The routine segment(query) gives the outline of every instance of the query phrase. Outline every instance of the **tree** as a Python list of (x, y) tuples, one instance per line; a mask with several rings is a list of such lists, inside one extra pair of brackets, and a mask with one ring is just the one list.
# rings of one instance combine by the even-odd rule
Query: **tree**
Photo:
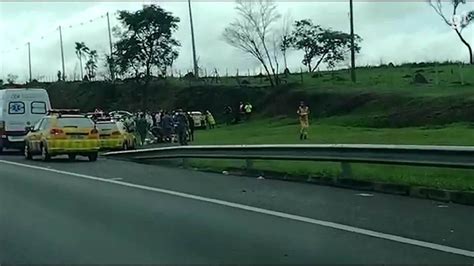
[(284, 18), (283, 21), (283, 26), (281, 30), (280, 45), (280, 49), (283, 55), (285, 71), (287, 71), (288, 67), (287, 62), (287, 52), (291, 47), (291, 37), (290, 39), (291, 31), (291, 21), (292, 21), (290, 13), (287, 13)]
[(85, 44), (84, 42), (76, 42), (75, 45), (75, 51), (77, 57), (78, 57), (80, 64), (81, 81), (83, 77), (84, 77), (83, 72), (82, 58), (87, 54), (89, 53), (89, 49)]
[(180, 44), (177, 40), (173, 38), (173, 34), (178, 28), (178, 23), (180, 19), (156, 5), (145, 5), (142, 9), (134, 12), (125, 11), (118, 11), (118, 19), (123, 27), (123, 31), (117, 28), (114, 29), (116, 35), (120, 40), (114, 44), (115, 50), (112, 57), (108, 59), (110, 65), (116, 67), (119, 74), (124, 75), (131, 75), (138, 79), (145, 77), (145, 83), (148, 84), (152, 74), (152, 68), (156, 67), (162, 75), (166, 75), (166, 70), (178, 56), (178, 52), (176, 49)]
[(7, 81), (9, 85), (13, 85), (16, 81), (18, 78), (18, 76), (14, 74), (8, 74), (7, 77)]
[[(309, 72), (314, 72), (319, 66), (323, 62), (327, 64), (329, 68), (334, 68), (337, 63), (344, 60), (346, 54), (350, 51), (351, 41), (351, 35), (346, 33), (323, 28), (319, 25), (314, 25), (310, 19), (304, 19), (306, 20), (295, 21), (294, 28), (289, 41), (294, 49), (302, 50), (304, 54), (302, 62), (308, 69)], [(358, 43), (362, 40), (359, 36), (355, 34), (355, 51), (359, 53), (360, 49)], [(317, 60), (313, 66), (313, 60)]]
[(87, 62), (85, 67), (87, 72), (88, 79), (90, 80), (94, 78), (95, 78), (96, 74), (97, 66), (97, 59), (98, 55), (96, 50), (90, 50), (88, 54), (89, 58)]
[(451, 20), (446, 16), (443, 11), (441, 0), (428, 0), (428, 2), (438, 15), (442, 18), (445, 23), (453, 29), (463, 44), (467, 47), (469, 54), (469, 60), (470, 64), (474, 64), (473, 52), (471, 46), (463, 36), (462, 34), (463, 30), (471, 24), (474, 20), (474, 10), (468, 12), (464, 14), (458, 14), (458, 7), (462, 4), (466, 4), (466, 0), (450, 0), (453, 7), (452, 15)]
[(223, 37), (227, 43), (255, 57), (263, 66), (270, 82), (271, 86), (278, 84), (278, 74), (274, 66), (276, 64), (275, 57), (270, 55), (271, 41), (270, 36), (274, 35), (272, 29), (272, 25), (276, 23), (281, 15), (277, 12), (275, 3), (271, 0), (262, 0), (248, 1), (238, 0), (236, 8), (239, 17), (224, 30)]

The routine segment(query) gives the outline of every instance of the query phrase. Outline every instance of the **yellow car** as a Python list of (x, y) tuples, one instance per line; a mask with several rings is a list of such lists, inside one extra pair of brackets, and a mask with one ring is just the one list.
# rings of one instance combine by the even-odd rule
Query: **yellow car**
[(98, 120), (100, 121), (96, 121), (96, 126), (99, 131), (101, 149), (108, 150), (125, 150), (134, 149), (136, 141), (135, 135), (128, 132), (122, 122), (114, 121), (102, 121)]
[(28, 133), (25, 137), (25, 143), (24, 154), (26, 159), (32, 159), (32, 155), (40, 155), (44, 161), (50, 160), (52, 156), (63, 155), (68, 155), (70, 160), (74, 160), (77, 155), (88, 157), (90, 161), (96, 161), (98, 156), (98, 152), (100, 148), (99, 133), (91, 119), (79, 114), (69, 114), (74, 112), (57, 112), (51, 111), (48, 115), (42, 118), (33, 128), (29, 129)]

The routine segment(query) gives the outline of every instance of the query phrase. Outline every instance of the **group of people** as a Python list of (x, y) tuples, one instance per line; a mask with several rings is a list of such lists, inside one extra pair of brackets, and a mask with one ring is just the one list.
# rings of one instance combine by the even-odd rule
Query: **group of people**
[(158, 112), (140, 112), (136, 113), (131, 116), (122, 117), (121, 119), (129, 132), (136, 132), (138, 143), (140, 145), (145, 145), (146, 137), (150, 135), (158, 142), (178, 142), (182, 145), (187, 145), (189, 141), (194, 141), (195, 119), (201, 119), (206, 128), (212, 129), (216, 126), (216, 122), (211, 112), (208, 110), (203, 114), (202, 118), (193, 118), (191, 114), (180, 109), (172, 111), (161, 110)]
[(226, 106), (224, 110), (224, 114), (226, 122), (227, 125), (234, 124), (244, 121), (248, 121), (250, 118), (253, 111), (253, 107), (249, 102), (245, 102), (245, 104), (242, 100), (239, 104), (238, 109), (235, 113), (230, 105)]

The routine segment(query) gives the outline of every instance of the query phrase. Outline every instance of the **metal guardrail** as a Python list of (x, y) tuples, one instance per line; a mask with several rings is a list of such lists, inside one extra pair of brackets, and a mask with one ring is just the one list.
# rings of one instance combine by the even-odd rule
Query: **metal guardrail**
[(252, 160), (280, 160), (342, 162), (343, 176), (351, 176), (350, 163), (364, 163), (443, 167), (474, 169), (474, 147), (462, 146), (431, 146), (409, 145), (379, 145), (357, 144), (329, 144), (325, 145), (219, 145), (197, 146), (178, 146), (127, 151), (111, 152), (104, 154), (106, 157), (132, 160), (136, 161), (184, 158), (241, 159), (247, 160), (247, 168), (252, 167)]

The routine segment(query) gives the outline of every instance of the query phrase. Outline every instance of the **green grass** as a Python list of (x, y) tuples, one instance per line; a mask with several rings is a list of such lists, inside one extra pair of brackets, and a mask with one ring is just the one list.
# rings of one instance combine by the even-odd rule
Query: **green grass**
[[(315, 73), (309, 73), (303, 68), (303, 73), (292, 73), (287, 77), (281, 76), (284, 82), (295, 84), (301, 89), (311, 92), (315, 91), (320, 92), (363, 92), (394, 93), (412, 96), (435, 97), (467, 94), (471, 97), (474, 97), (474, 65), (461, 65), (454, 63), (446, 64), (433, 64), (416, 66), (412, 65), (407, 65), (391, 67), (387, 66), (375, 67), (359, 67), (356, 69), (357, 79), (357, 84), (351, 82), (349, 70), (323, 71), (320, 72), (321, 76), (315, 77)], [(239, 77), (240, 81), (246, 80), (250, 86), (268, 86), (269, 82), (263, 77), (243, 75)], [(224, 77), (221, 73), (220, 84), (234, 86), (238, 85), (236, 77)], [(428, 84), (413, 84), (413, 78), (417, 71), (425, 77), (429, 82)], [(194, 83), (188, 80), (180, 79), (173, 79), (173, 83), (177, 85), (188, 86)], [(214, 84), (209, 79), (206, 83)]]
[[(473, 132), (474, 128), (467, 124), (455, 124), (444, 127), (427, 128), (380, 129), (336, 126), (321, 122), (311, 124), (310, 138), (303, 143), (324, 144), (334, 143), (377, 144), (447, 145), (474, 145)], [(474, 191), (474, 171), (454, 169), (422, 167), (393, 166), (365, 164), (352, 164), (355, 179), (440, 188)], [(196, 144), (287, 144), (302, 143), (298, 138), (298, 125), (295, 120), (285, 119), (265, 119), (232, 126), (223, 126), (214, 130), (196, 132)], [(336, 163), (277, 161), (276, 161), (256, 161), (253, 166), (260, 171), (273, 171), (295, 175), (334, 177), (340, 175), (340, 165)], [(215, 170), (220, 171), (231, 168), (245, 168), (244, 162), (237, 160), (193, 160), (192, 165), (198, 168)]]

